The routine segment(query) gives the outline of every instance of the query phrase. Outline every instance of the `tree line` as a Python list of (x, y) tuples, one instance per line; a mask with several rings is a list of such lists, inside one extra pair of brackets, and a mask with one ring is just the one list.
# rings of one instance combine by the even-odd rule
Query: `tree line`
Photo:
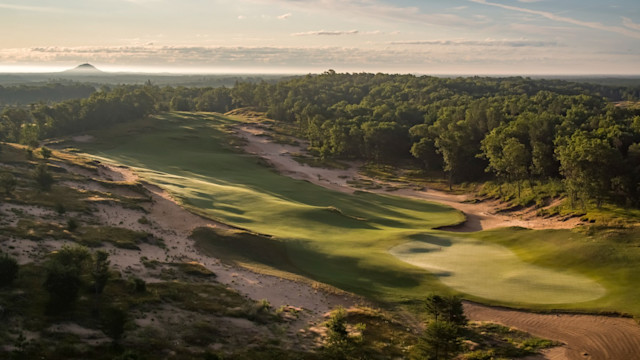
[(396, 163), (413, 159), (426, 170), (445, 170), (450, 182), (487, 180), (487, 175), (519, 184), (537, 180), (562, 179), (570, 199), (575, 202), (615, 200), (638, 206), (640, 200), (640, 111), (638, 107), (621, 106), (615, 101), (638, 99), (638, 88), (575, 83), (559, 80), (534, 80), (520, 77), (500, 78), (438, 78), (425, 76), (376, 74), (339, 74), (329, 71), (320, 75), (301, 77), (273, 84), (240, 84), (230, 90), (233, 106), (252, 106), (265, 110), (270, 118), (294, 124), (300, 135), (308, 140), (313, 151), (324, 157), (359, 159), (380, 163)]
[(364, 160), (379, 163), (415, 162), (427, 171), (445, 171), (451, 183), (463, 181), (482, 181), (491, 177), (519, 184), (538, 180), (561, 179), (572, 202), (615, 200), (637, 206), (640, 202), (640, 107), (621, 106), (615, 101), (639, 99), (640, 87), (604, 85), (518, 77), (498, 78), (485, 77), (443, 78), (424, 76), (361, 73), (343, 74), (328, 71), (322, 74), (295, 77), (277, 82), (238, 82), (231, 88), (158, 87), (150, 84), (104, 87), (84, 99), (67, 100), (56, 104), (37, 104), (27, 108), (5, 107), (0, 116), (0, 140), (27, 143), (34, 143), (41, 139), (94, 129), (168, 110), (224, 112), (241, 107), (252, 107), (266, 112), (270, 118), (291, 124), (300, 136), (308, 140), (312, 151), (323, 157)]
[(26, 85), (4, 86), (0, 85), (0, 105), (26, 105), (34, 103), (43, 102), (47, 103), (64, 101), (71, 99), (88, 97), (96, 90), (95, 86), (80, 83), (68, 82), (65, 83), (53, 82), (43, 85)]

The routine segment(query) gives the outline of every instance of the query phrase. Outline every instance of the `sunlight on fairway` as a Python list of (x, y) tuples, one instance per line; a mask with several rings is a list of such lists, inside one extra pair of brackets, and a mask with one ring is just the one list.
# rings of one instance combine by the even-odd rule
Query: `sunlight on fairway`
[(606, 293), (605, 289), (597, 283), (584, 276), (551, 270), (523, 262), (511, 251), (499, 245), (483, 243), (478, 241), (460, 238), (445, 238), (429, 237), (424, 241), (412, 241), (393, 247), (390, 253), (405, 262), (425, 269), (435, 274), (445, 284), (461, 292), (488, 299), (520, 303), (543, 304), (575, 303), (598, 299)]

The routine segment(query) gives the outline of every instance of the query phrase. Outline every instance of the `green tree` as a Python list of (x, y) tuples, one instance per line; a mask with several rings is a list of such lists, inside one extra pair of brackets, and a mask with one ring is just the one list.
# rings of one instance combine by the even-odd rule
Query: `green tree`
[(43, 286), (49, 293), (51, 297), (51, 304), (57, 307), (63, 308), (69, 306), (74, 303), (77, 298), (83, 282), (82, 277), (90, 263), (91, 259), (91, 255), (87, 248), (80, 246), (63, 246), (61, 249), (51, 255), (46, 264), (46, 278)]
[(125, 331), (125, 326), (128, 319), (128, 315), (126, 310), (116, 307), (112, 306), (107, 308), (104, 312), (102, 318), (102, 326), (105, 333), (112, 337), (114, 343), (117, 343), (121, 338)]
[(444, 164), (444, 169), (448, 174), (449, 189), (451, 190), (453, 182), (458, 173), (469, 159), (474, 157), (475, 153), (473, 146), (473, 135), (467, 123), (464, 120), (452, 121), (447, 124), (443, 121), (437, 122), (430, 130), (436, 135), (435, 140), (435, 145), (438, 151), (442, 156)]
[(93, 255), (93, 266), (91, 274), (94, 284), (95, 294), (101, 294), (108, 281), (110, 277), (110, 267), (109, 269), (110, 262), (108, 259), (109, 255), (106, 251), (102, 250), (97, 250)]
[(188, 99), (184, 97), (176, 95), (171, 99), (170, 104), (170, 109), (176, 111), (190, 111), (191, 109), (191, 105)]
[(347, 315), (346, 311), (343, 307), (339, 307), (332, 312), (329, 319), (326, 323), (327, 331), (327, 341), (329, 345), (335, 345), (343, 343), (347, 341), (349, 334), (347, 330), (346, 323), (347, 325), (346, 319)]
[(17, 276), (19, 270), (19, 266), (17, 261), (13, 258), (8, 256), (7, 254), (0, 255), (0, 286), (5, 286), (9, 285), (14, 281)]
[(49, 191), (54, 182), (55, 182), (53, 176), (49, 172), (46, 164), (39, 164), (33, 172), (33, 177), (37, 184), (40, 189), (44, 191)]
[(12, 174), (8, 172), (3, 172), (0, 176), (0, 186), (3, 190), (5, 194), (5, 195), (9, 196), (15, 189), (17, 185), (17, 183), (16, 179), (13, 174)]
[(438, 155), (435, 147), (433, 141), (425, 137), (426, 138), (422, 138), (417, 142), (413, 143), (410, 151), (413, 156), (421, 162), (425, 170), (431, 170), (440, 167), (442, 158)]
[(528, 178), (531, 159), (531, 155), (524, 144), (514, 137), (509, 137), (505, 140), (495, 128), (482, 142), (482, 156), (488, 159), (489, 165), (487, 170), (492, 171), (498, 176), (509, 181), (516, 181), (518, 189), (518, 197), (520, 197), (521, 189), (521, 181)]
[(435, 294), (427, 297), (425, 304), (426, 312), (436, 321), (445, 321), (460, 326), (466, 325), (467, 320), (464, 314), (463, 305), (461, 299), (457, 296), (442, 296)]
[(50, 158), (52, 154), (52, 151), (48, 148), (43, 146), (40, 150), (40, 155), (41, 153), (42, 158), (46, 160)]
[[(358, 345), (363, 341), (362, 335), (358, 336), (354, 336), (350, 334), (347, 328), (347, 311), (342, 307), (340, 306), (331, 313), (330, 319), (324, 324), (327, 328), (327, 344), (325, 348), (325, 354), (327, 358), (334, 359), (348, 359), (357, 358), (356, 354), (358, 349)], [(355, 327), (362, 332), (364, 331), (366, 325), (358, 323)]]
[(418, 360), (443, 360), (452, 359), (460, 352), (462, 345), (459, 335), (459, 327), (452, 323), (445, 321), (431, 321), (428, 325), (425, 331), (412, 351), (412, 358)]
[(516, 139), (514, 138), (509, 138), (506, 142), (503, 148), (503, 156), (505, 164), (505, 170), (511, 179), (516, 181), (518, 189), (518, 198), (521, 194), (521, 181), (527, 178), (530, 161), (530, 155), (525, 146)]
[(599, 207), (611, 188), (611, 180), (615, 175), (617, 168), (621, 162), (621, 154), (611, 147), (607, 141), (590, 136), (583, 131), (576, 131), (572, 136), (559, 139), (555, 152), (556, 156), (560, 162), (560, 171), (564, 178), (565, 187), (573, 204), (575, 200), (581, 200), (584, 208), (584, 200), (595, 199)]

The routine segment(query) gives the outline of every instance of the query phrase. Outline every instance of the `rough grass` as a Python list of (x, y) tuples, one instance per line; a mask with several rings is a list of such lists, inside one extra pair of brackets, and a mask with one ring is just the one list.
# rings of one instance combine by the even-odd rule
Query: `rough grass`
[(462, 359), (469, 360), (500, 359), (510, 359), (523, 357), (539, 353), (541, 350), (562, 345), (554, 341), (538, 338), (526, 333), (500, 325), (491, 323), (474, 323), (469, 326), (466, 335), (470, 342), (468, 348), (473, 348), (462, 355)]
[(135, 231), (124, 228), (105, 226), (84, 226), (74, 232), (75, 238), (76, 241), (85, 246), (94, 247), (100, 246), (104, 243), (110, 243), (119, 248), (139, 250), (138, 244), (152, 241), (151, 237), (148, 233), (137, 231)]
[[(4, 346), (0, 347), (0, 358), (39, 359), (114, 359), (126, 349), (131, 354), (138, 354), (137, 358), (210, 359), (214, 354), (209, 345), (216, 343), (222, 344), (224, 352), (234, 359), (233, 352), (243, 352), (246, 344), (250, 342), (264, 346), (277, 337), (277, 332), (266, 331), (267, 339), (257, 339), (255, 334), (222, 319), (229, 317), (247, 319), (256, 327), (260, 325), (275, 326), (281, 324), (281, 318), (270, 309), (265, 309), (261, 303), (250, 300), (233, 290), (210, 279), (205, 283), (188, 281), (202, 276), (200, 271), (185, 282), (175, 281), (147, 284), (145, 292), (133, 291), (129, 280), (115, 277), (108, 283), (101, 295), (96, 296), (90, 287), (83, 287), (76, 303), (64, 310), (49, 307), (49, 297), (42, 285), (46, 277), (46, 270), (39, 265), (30, 264), (21, 266), (18, 278), (11, 287), (0, 289), (0, 304), (3, 310), (3, 324), (0, 328), (0, 341)], [(72, 333), (50, 330), (62, 324), (74, 324), (92, 332), (110, 334), (108, 315), (113, 313), (114, 308), (124, 312), (124, 335), (118, 344), (112, 344), (109, 338), (103, 345), (90, 346), (82, 339)], [(264, 358), (271, 350), (255, 350), (256, 358)], [(27, 334), (30, 340), (19, 341), (20, 334)], [(192, 272), (193, 267), (185, 265), (184, 272)], [(169, 357), (169, 353), (182, 355)]]

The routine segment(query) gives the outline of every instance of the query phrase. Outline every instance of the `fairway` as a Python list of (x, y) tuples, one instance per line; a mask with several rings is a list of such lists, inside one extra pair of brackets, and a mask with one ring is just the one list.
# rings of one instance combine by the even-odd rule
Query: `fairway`
[(578, 303), (597, 299), (603, 296), (606, 292), (602, 286), (586, 277), (575, 274), (563, 273), (523, 262), (513, 252), (502, 246), (466, 238), (425, 236), (425, 240), (407, 242), (391, 249), (389, 253), (410, 264), (421, 267), (435, 274), (445, 284), (461, 292), (483, 298), (516, 303), (546, 304), (561, 303)]
[[(523, 261), (502, 244), (483, 245), (476, 239), (474, 243), (450, 239), (452, 245), (439, 253), (439, 264), (430, 258), (427, 265), (422, 256), (438, 257), (429, 244), (411, 242), (431, 234), (439, 236), (444, 233), (431, 229), (463, 221), (462, 214), (446, 206), (398, 197), (360, 192), (348, 194), (328, 190), (309, 183), (277, 174), (259, 159), (235, 148), (229, 129), (236, 121), (217, 114), (203, 113), (171, 113), (123, 125), (95, 134), (96, 142), (73, 144), (97, 158), (130, 166), (144, 179), (167, 190), (187, 208), (200, 214), (256, 233), (270, 235), (273, 240), (259, 246), (234, 246), (230, 251), (244, 259), (245, 264), (266, 265), (277, 270), (291, 272), (350, 291), (384, 301), (401, 301), (421, 299), (433, 292), (459, 292), (468, 294), (471, 298), (505, 304), (565, 304), (568, 308), (586, 300), (588, 308), (606, 292), (601, 285), (576, 273), (569, 274), (552, 266), (535, 266)], [(481, 283), (475, 276), (481, 275), (494, 281)], [(281, 260), (269, 262), (265, 254)], [(475, 271), (483, 267), (491, 270)]]

